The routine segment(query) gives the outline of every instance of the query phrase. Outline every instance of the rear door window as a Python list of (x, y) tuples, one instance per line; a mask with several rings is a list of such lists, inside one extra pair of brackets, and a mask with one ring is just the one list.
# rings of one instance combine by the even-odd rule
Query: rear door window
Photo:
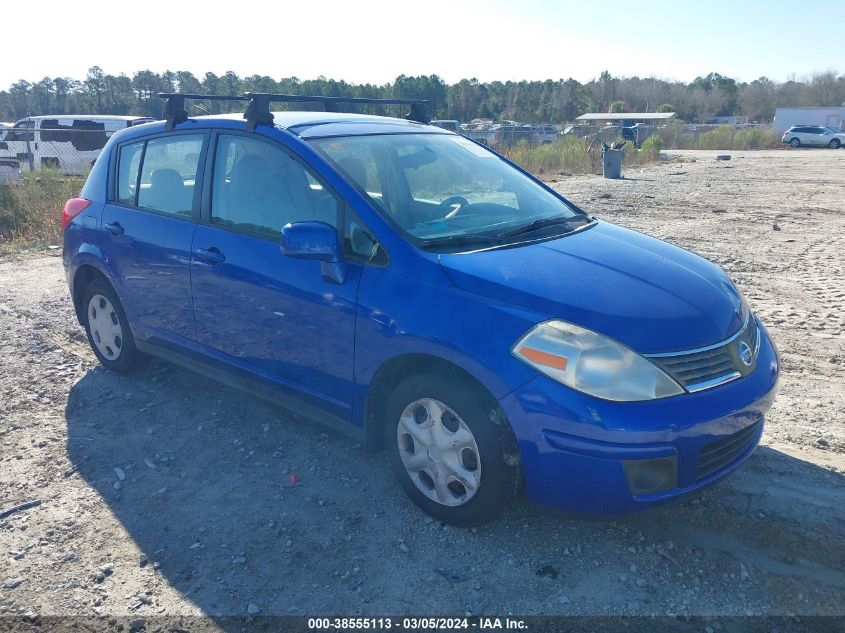
[(203, 134), (189, 135), (179, 135), (155, 138), (146, 142), (146, 147), (141, 160), (141, 173), (137, 196), (137, 207), (180, 216), (192, 216), (193, 205), (199, 161), (202, 150), (204, 138)]

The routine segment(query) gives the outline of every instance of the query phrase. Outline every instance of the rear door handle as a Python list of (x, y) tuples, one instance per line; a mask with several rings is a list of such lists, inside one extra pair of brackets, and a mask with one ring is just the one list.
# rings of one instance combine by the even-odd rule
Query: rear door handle
[(113, 235), (117, 236), (122, 234), (126, 231), (119, 222), (112, 222), (104, 225), (104, 228), (108, 231)]
[(199, 248), (195, 251), (198, 257), (211, 264), (216, 264), (225, 261), (225, 257), (216, 246), (208, 249)]

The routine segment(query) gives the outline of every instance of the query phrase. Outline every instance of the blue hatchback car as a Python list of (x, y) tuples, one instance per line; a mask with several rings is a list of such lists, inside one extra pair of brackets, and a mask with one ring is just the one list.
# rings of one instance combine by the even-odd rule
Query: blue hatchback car
[(420, 508), (438, 519), (465, 527), (494, 519), (522, 490), (533, 501), (578, 513), (612, 516), (661, 505), (709, 485), (740, 466), (757, 446), (778, 378), (778, 354), (766, 331), (726, 274), (717, 266), (680, 248), (589, 216), (555, 191), (484, 146), (425, 122), (414, 103), (411, 120), (343, 113), (325, 99), (326, 112), (270, 112), (268, 103), (283, 96), (251, 95), (246, 114), (188, 118), (181, 95), (170, 97), (167, 119), (116, 132), (100, 155), (82, 191), (63, 211), (65, 269), (76, 313), (101, 364), (117, 372), (129, 372), (153, 354), (277, 402), (355, 436), (369, 448), (385, 448), (400, 485)]

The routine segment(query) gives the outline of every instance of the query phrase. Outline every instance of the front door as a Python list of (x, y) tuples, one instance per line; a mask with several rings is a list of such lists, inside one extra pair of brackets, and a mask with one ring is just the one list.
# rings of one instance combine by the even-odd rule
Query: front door
[(223, 134), (217, 136), (208, 216), (194, 235), (192, 255), (192, 289), (198, 341), (215, 355), (272, 381), (279, 390), (306, 397), (311, 403), (343, 419), (349, 419), (352, 399), (355, 306), (360, 268), (348, 265), (345, 281), (340, 284), (322, 278), (320, 262), (289, 258), (280, 252), (280, 230), (286, 223), (316, 219), (339, 227), (343, 209), (341, 201), (318, 180), (309, 169), (279, 145), (247, 135)]
[(190, 284), (190, 258), (192, 238), (196, 227), (194, 210), (199, 211), (198, 171), (206, 134), (176, 134), (120, 145), (118, 150), (115, 188), (102, 216), (102, 247), (135, 336), (140, 339), (181, 344), (195, 336)]

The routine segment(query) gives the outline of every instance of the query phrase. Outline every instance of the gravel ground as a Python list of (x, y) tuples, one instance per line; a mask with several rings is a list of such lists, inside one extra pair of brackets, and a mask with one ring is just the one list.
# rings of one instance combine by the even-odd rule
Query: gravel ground
[(98, 366), (71, 311), (60, 259), (43, 254), (4, 256), (0, 266), (0, 512), (31, 499), (41, 503), (0, 520), (0, 614), (150, 616), (171, 615), (472, 613), (517, 614), (703, 614), (714, 618), (750, 614), (845, 614), (845, 250), (844, 150), (734, 152), (731, 162), (719, 162), (713, 152), (686, 152), (671, 162), (625, 172), (624, 181), (607, 181), (594, 176), (568, 177), (554, 185), (597, 216), (667, 239), (717, 262), (733, 277), (776, 340), (783, 358), (782, 382), (761, 445), (745, 467), (694, 500), (618, 522), (592, 522), (545, 514), (521, 500), (496, 523), (470, 531), (444, 527), (420, 513), (394, 484), (386, 459), (287, 412), (158, 360), (129, 378), (112, 375)]

